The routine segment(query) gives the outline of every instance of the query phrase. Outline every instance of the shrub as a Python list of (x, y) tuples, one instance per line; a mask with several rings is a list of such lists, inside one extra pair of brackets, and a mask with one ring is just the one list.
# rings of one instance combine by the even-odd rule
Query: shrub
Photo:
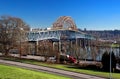
[(102, 65), (103, 65), (102, 69), (105, 71), (110, 71), (110, 53), (111, 53), (111, 69), (113, 73), (113, 69), (116, 69), (116, 58), (114, 54), (114, 52), (110, 52), (109, 54), (108, 54), (107, 50), (102, 56)]
[(106, 50), (102, 56), (102, 63), (103, 67), (102, 68), (104, 71), (108, 71), (109, 69), (109, 64), (110, 66), (109, 59), (109, 55), (107, 51)]

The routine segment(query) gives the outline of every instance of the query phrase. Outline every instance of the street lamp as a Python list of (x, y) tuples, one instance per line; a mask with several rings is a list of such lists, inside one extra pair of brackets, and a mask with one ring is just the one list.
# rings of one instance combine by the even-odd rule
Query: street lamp
[(21, 51), (22, 45), (21, 47), (22, 43), (21, 45), (22, 40), (22, 36), (21, 31), (23, 31), (23, 28), (20, 28), (20, 59), (21, 57), (21, 53), (22, 55)]
[(117, 43), (116, 42), (115, 40), (111, 45), (111, 49), (110, 56), (110, 71), (109, 75), (110, 79), (112, 79), (112, 75), (111, 71), (112, 65), (112, 56), (111, 58), (112, 48), (113, 44)]

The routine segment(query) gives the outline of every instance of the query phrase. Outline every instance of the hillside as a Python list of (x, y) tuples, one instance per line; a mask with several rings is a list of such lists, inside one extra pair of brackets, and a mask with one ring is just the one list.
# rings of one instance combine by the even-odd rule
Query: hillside
[(120, 40), (120, 30), (99, 30), (101, 31), (97, 30), (81, 30), (81, 31), (94, 36), (105, 40)]

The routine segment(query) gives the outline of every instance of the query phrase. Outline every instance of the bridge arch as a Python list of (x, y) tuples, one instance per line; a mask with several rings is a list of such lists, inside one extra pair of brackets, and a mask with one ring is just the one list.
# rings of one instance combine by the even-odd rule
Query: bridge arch
[(62, 16), (60, 17), (59, 17), (57, 21), (54, 23), (53, 22), (53, 27), (51, 28), (56, 29), (62, 29), (73, 30), (77, 30), (77, 29), (76, 25), (71, 17), (67, 16)]

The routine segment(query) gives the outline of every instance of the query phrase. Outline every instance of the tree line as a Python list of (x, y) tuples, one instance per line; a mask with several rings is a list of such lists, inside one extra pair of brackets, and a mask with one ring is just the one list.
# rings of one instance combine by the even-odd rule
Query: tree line
[(79, 28), (79, 30), (84, 32), (88, 34), (90, 34), (96, 37), (106, 40), (112, 40), (110, 39), (118, 41), (120, 40), (120, 30), (80, 30)]

